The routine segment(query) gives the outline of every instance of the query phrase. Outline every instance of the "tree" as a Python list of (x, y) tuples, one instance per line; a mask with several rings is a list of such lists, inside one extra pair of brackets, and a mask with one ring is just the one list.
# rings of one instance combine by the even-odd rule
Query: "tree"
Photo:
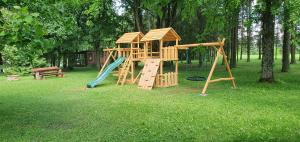
[[(231, 32), (231, 47), (230, 66), (231, 68), (235, 68), (237, 65), (237, 57), (238, 39), (238, 33), (239, 17), (239, 13), (241, 8), (240, 3), (240, 1), (229, 1), (226, 6), (229, 10), (227, 10), (232, 12), (231, 14), (227, 14), (228, 17), (231, 17), (231, 19), (228, 24), (229, 26), (230, 24)], [(235, 3), (230, 3), (233, 2)]]
[(241, 15), (240, 20), (241, 18), (240, 27), (240, 38), (241, 36), (240, 41), (240, 60), (244, 59), (243, 58), (243, 54), (244, 42), (244, 30), (245, 32), (244, 25), (244, 16), (245, 18), (244, 13), (245, 13), (244, 10), (244, 5), (242, 5), (241, 10)]
[(288, 72), (289, 68), (290, 60), (290, 42), (291, 36), (290, 29), (291, 25), (290, 20), (290, 13), (288, 3), (290, 1), (285, 1), (283, 5), (284, 11), (284, 18), (283, 22), (284, 22), (283, 26), (284, 32), (283, 38), (282, 55), (282, 67), (281, 72)]
[(8, 72), (12, 73), (19, 74), (29, 73), (30, 69), (34, 67), (45, 66), (46, 63), (44, 58), (41, 57), (47, 50), (49, 46), (49, 41), (43, 38), (46, 34), (46, 32), (43, 28), (42, 23), (38, 20), (39, 14), (37, 13), (33, 13), (29, 12), (27, 7), (14, 6), (11, 10), (3, 7), (0, 11), (3, 17), (2, 22), (3, 22), (0, 26), (0, 37), (1, 49), (2, 49), (1, 53), (5, 61), (5, 69), (8, 74)]
[(275, 16), (273, 12), (272, 13), (272, 9), (275, 5), (275, 2), (272, 0), (262, 0), (261, 3), (263, 6), (261, 10), (262, 20), (262, 65), (262, 69), (261, 76), (259, 80), (261, 82), (275, 82), (273, 69), (274, 59), (274, 34), (275, 20)]
[(262, 36), (260, 31), (259, 34), (259, 35), (257, 43), (258, 48), (258, 52), (259, 56), (258, 59), (261, 60), (262, 50)]
[(134, 19), (135, 27), (136, 31), (143, 32), (141, 33), (145, 33), (145, 30), (143, 20), (144, 20), (143, 17), (143, 12), (144, 10), (142, 8), (142, 1), (140, 0), (123, 0), (123, 2), (125, 5), (126, 9), (130, 10), (132, 14)]
[(290, 50), (291, 56), (291, 60), (290, 64), (296, 64), (296, 43), (294, 41), (295, 35), (292, 35), (291, 40), (291, 45), (290, 43), (291, 52)]
[(96, 52), (96, 57), (95, 57), (98, 69), (101, 68), (100, 62), (100, 46), (104, 44), (100, 43), (106, 39), (106, 38), (115, 39), (110, 37), (116, 37), (117, 31), (119, 26), (117, 20), (117, 15), (113, 9), (113, 1), (111, 0), (95, 0), (97, 1), (92, 1), (87, 9), (87, 10), (83, 12), (88, 16), (88, 20), (86, 22), (89, 28), (89, 34), (91, 37), (91, 42)]
[(252, 33), (252, 0), (248, 0), (246, 1), (247, 3), (247, 20), (246, 24), (247, 30), (247, 43), (246, 41), (247, 47), (247, 62), (250, 62), (251, 49)]

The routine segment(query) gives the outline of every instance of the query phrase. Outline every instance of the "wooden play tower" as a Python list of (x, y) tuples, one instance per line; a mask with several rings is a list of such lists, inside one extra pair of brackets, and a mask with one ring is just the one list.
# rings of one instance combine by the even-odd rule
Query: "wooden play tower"
[[(152, 62), (156, 62), (154, 66), (158, 64), (159, 64), (158, 73), (155, 73), (155, 75), (150, 73), (152, 77), (146, 77), (145, 80), (143, 76), (148, 76), (147, 72), (153, 72), (157, 72), (156, 68), (151, 67), (150, 66), (148, 71), (144, 68), (139, 84), (139, 87), (142, 88), (148, 89), (152, 89), (153, 83), (151, 87), (151, 85), (147, 84), (147, 80), (153, 80), (154, 82), (154, 86), (157, 87), (165, 87), (174, 86), (178, 84), (178, 51), (177, 47), (180, 40), (181, 40), (180, 36), (176, 33), (174, 29), (170, 28), (165, 28), (161, 29), (157, 29), (151, 30), (141, 39), (141, 42), (144, 42), (144, 49), (145, 61)], [(175, 62), (175, 70), (173, 71), (165, 72), (164, 69), (164, 62), (168, 62), (166, 61), (171, 61)], [(173, 46), (165, 46), (168, 45), (172, 45), (173, 43)], [(153, 70), (151, 71), (149, 70), (151, 69)]]
[[(189, 48), (202, 46), (203, 47), (209, 47), (216, 51), (217, 55), (213, 64), (210, 72), (204, 87), (202, 94), (206, 93), (209, 83), (227, 80), (231, 81), (234, 88), (236, 87), (234, 78), (233, 77), (231, 71), (227, 62), (227, 56), (226, 56), (223, 48), (224, 46), (224, 40), (216, 42), (206, 43), (202, 43), (179, 45), (181, 38), (176, 32), (173, 28), (164, 28), (162, 29), (158, 29), (150, 30), (145, 36), (142, 32), (125, 33), (116, 41), (117, 47), (113, 48), (104, 49), (104, 52), (109, 55), (104, 65), (98, 74), (100, 75), (105, 67), (107, 66), (110, 60), (115, 60), (119, 57), (125, 57), (126, 59), (119, 69), (114, 73), (118, 78), (117, 85), (123, 85), (126, 83), (135, 83), (138, 81), (139, 88), (146, 89), (152, 89), (154, 85), (154, 87), (168, 87), (178, 85), (178, 50), (185, 50)], [(228, 73), (230, 77), (224, 78), (220, 78), (212, 80), (213, 73), (216, 67), (218, 60), (222, 55), (225, 62), (225, 66)], [(164, 70), (164, 62), (173, 62), (175, 65), (174, 70), (168, 71)], [(139, 63), (140, 62), (144, 65), (143, 69), (137, 72), (136, 71), (135, 65)]]

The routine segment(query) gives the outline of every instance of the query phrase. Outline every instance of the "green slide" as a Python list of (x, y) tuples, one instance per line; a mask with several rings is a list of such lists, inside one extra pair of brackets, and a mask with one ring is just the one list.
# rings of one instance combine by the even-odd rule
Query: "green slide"
[(112, 63), (106, 68), (105, 69), (102, 74), (98, 77), (97, 76), (96, 80), (89, 82), (87, 85), (88, 88), (93, 88), (97, 85), (99, 84), (107, 78), (107, 77), (111, 72), (113, 70), (122, 64), (125, 59), (124, 57), (120, 57), (116, 60), (114, 60), (116, 61)]

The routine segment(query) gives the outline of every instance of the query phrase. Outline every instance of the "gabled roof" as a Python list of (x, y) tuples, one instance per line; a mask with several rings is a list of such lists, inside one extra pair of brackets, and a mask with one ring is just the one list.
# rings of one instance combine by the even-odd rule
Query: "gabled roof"
[(155, 40), (172, 41), (176, 41), (176, 39), (181, 40), (181, 38), (176, 32), (173, 28), (164, 28), (160, 29), (157, 29), (151, 30), (140, 40), (143, 41), (150, 41)]
[(126, 33), (121, 36), (116, 42), (117, 43), (125, 43), (138, 42), (138, 40), (140, 40), (144, 35), (143, 33), (139, 32), (133, 32), (129, 33)]

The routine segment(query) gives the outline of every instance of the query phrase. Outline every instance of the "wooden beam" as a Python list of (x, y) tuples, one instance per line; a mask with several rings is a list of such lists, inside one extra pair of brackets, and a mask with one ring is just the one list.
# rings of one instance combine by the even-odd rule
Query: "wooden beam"
[(212, 83), (222, 81), (234, 80), (234, 78), (217, 78), (219, 79), (210, 80), (209, 83)]
[(204, 46), (208, 47), (217, 46), (223, 46), (223, 43), (221, 42), (213, 42), (211, 43), (202, 43), (190, 44), (178, 45), (179, 48), (186, 48), (193, 47)]
[(97, 77), (99, 77), (102, 73), (104, 69), (108, 63), (109, 60), (113, 53), (114, 52), (110, 52), (110, 53), (105, 62), (98, 74)]

